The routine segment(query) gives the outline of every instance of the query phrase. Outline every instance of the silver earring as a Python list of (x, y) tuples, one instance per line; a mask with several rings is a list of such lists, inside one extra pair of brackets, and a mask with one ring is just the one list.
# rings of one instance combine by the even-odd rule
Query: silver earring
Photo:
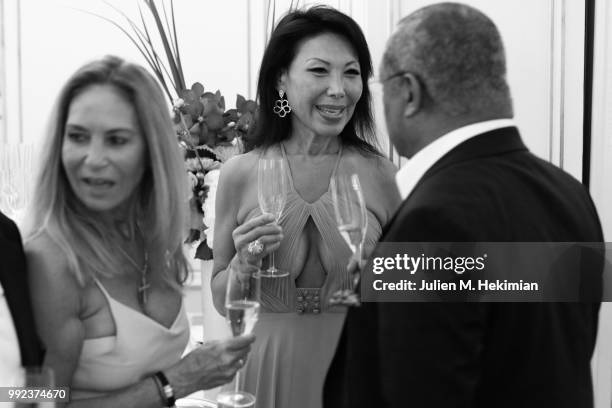
[(292, 111), (292, 109), (288, 101), (284, 96), (285, 94), (283, 90), (279, 90), (279, 99), (276, 100), (273, 109), (274, 113), (278, 115), (279, 117), (283, 118)]

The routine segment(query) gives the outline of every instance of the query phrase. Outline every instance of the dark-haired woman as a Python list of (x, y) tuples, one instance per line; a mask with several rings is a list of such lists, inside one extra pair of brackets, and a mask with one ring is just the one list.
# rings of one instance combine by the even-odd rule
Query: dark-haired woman
[[(371, 249), (381, 234), (381, 227), (389, 219), (399, 200), (393, 178), (395, 167), (376, 150), (367, 80), (371, 75), (371, 60), (365, 39), (358, 25), (348, 16), (332, 8), (315, 7), (307, 10), (290, 12), (276, 26), (263, 57), (258, 84), (258, 94), (261, 110), (254, 138), (255, 150), (230, 160), (223, 168), (217, 193), (214, 247), (215, 259), (212, 285), (215, 305), (224, 314), (224, 290), (229, 268), (233, 269), (246, 279), (261, 267), (266, 267), (268, 255), (275, 250), (275, 265), (290, 274), (282, 278), (262, 278), (262, 310), (255, 330), (257, 341), (247, 363), (244, 388), (257, 395), (257, 408), (321, 408), (323, 381), (334, 352), (345, 317), (346, 308), (329, 305), (329, 297), (337, 290), (350, 288), (353, 281), (345, 269), (351, 252), (336, 227), (329, 187), (330, 179), (339, 172), (358, 173), (367, 205), (368, 224), (365, 247)], [(277, 225), (269, 215), (262, 215), (257, 201), (257, 168), (260, 157), (282, 157), (289, 181), (286, 206)]]

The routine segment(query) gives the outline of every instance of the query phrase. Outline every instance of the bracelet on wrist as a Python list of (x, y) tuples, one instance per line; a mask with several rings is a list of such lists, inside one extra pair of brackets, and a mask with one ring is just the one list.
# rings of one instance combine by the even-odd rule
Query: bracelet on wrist
[(176, 399), (175, 396), (174, 391), (167, 378), (162, 371), (158, 371), (152, 376), (158, 389), (160, 396), (164, 404), (164, 407), (169, 407), (174, 408)]

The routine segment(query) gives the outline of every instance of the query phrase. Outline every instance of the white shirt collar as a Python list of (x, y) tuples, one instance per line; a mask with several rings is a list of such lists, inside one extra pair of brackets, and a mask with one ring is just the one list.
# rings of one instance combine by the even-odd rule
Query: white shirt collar
[(513, 119), (497, 119), (495, 120), (485, 121), (472, 124), (456, 129), (440, 137), (416, 153), (411, 159), (406, 162), (396, 174), (396, 181), (402, 200), (406, 199), (423, 176), (433, 165), (445, 155), (457, 146), (467, 140), (473, 137), (496, 129), (513, 126), (516, 126)]

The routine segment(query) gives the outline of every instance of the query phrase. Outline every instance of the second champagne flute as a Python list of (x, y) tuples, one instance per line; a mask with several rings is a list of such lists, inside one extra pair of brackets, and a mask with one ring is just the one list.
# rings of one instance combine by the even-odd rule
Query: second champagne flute
[[(258, 166), (258, 201), (262, 213), (267, 214), (272, 214), (275, 218), (275, 222), (279, 222), (286, 200), (287, 193), (286, 176), (283, 159), (281, 158), (260, 158)], [(259, 272), (260, 276), (265, 277), (275, 278), (288, 276), (288, 271), (283, 271), (275, 267), (274, 256), (274, 251), (269, 256), (269, 265), (267, 269), (263, 269)]]
[[(356, 260), (359, 266), (363, 257), (363, 248), (367, 227), (367, 215), (365, 202), (360, 184), (359, 179), (357, 174), (340, 174), (332, 177), (330, 184), (335, 218), (339, 232), (350, 248), (352, 252), (352, 258)], [(330, 304), (340, 304), (348, 306), (354, 306), (359, 304), (359, 297), (354, 289), (358, 286), (360, 276), (358, 271), (353, 277), (352, 288), (337, 291), (330, 297)]]
[[(256, 276), (248, 278), (238, 276), (238, 272), (229, 267), (228, 279), (226, 288), (225, 309), (225, 318), (229, 325), (233, 336), (235, 337), (251, 333), (257, 321), (260, 307), (260, 279)], [(240, 391), (240, 370), (237, 370), (235, 378), (235, 386), (233, 390), (222, 392), (217, 396), (218, 407), (223, 407), (242, 408), (253, 407), (256, 400), (254, 395), (245, 391)]]
[(334, 213), (338, 229), (344, 239), (353, 252), (353, 256), (359, 263), (363, 258), (363, 247), (367, 226), (367, 215), (365, 202), (360, 184), (358, 175), (354, 174), (346, 175), (342, 174), (332, 178), (331, 183), (331, 190), (334, 209)]

